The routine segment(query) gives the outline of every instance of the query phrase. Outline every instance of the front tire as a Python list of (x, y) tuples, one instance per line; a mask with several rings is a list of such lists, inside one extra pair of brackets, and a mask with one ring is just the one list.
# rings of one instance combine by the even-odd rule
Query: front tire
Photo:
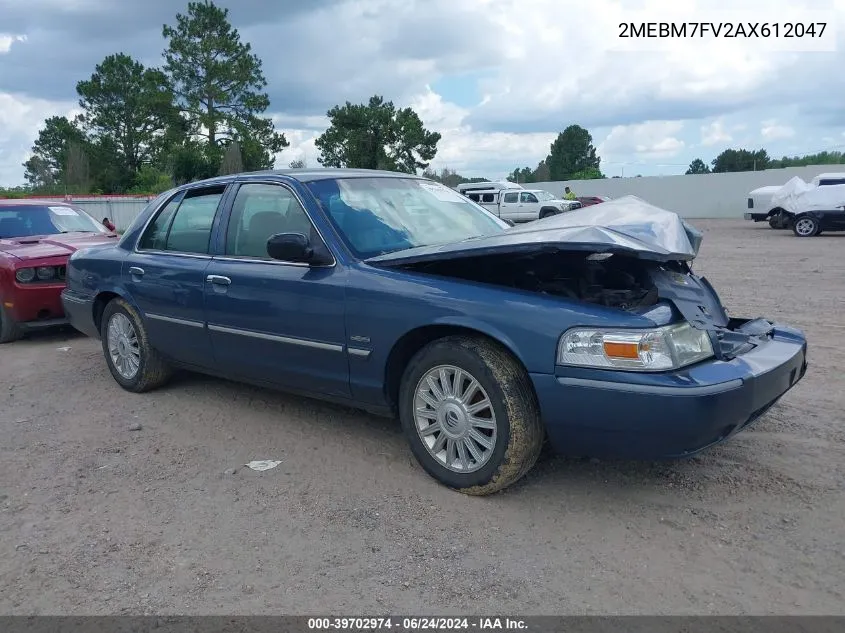
[(544, 436), (539, 407), (527, 372), (512, 355), (498, 344), (482, 337), (450, 336), (431, 343), (415, 355), (406, 368), (401, 382), (399, 402), (401, 423), (415, 458), (431, 476), (446, 486), (469, 495), (488, 495), (503, 489), (520, 479), (534, 466), (541, 452)]
[(820, 229), (820, 225), (817, 219), (811, 216), (802, 216), (795, 219), (792, 224), (792, 228), (795, 235), (799, 237), (811, 237), (817, 235)]
[(8, 309), (4, 306), (0, 304), (0, 344), (9, 343), (18, 340), (22, 337), (23, 333), (19, 326), (12, 317)]
[(171, 367), (150, 344), (144, 324), (136, 310), (125, 300), (117, 298), (110, 301), (105, 308), (101, 321), (101, 337), (103, 350), (107, 365), (115, 381), (127, 391), (141, 393), (160, 387), (168, 381), (173, 373)]

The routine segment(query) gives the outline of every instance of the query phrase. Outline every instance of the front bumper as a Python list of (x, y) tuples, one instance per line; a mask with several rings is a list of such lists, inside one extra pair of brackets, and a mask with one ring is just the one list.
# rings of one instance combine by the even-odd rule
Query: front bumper
[(806, 340), (800, 331), (776, 325), (771, 339), (749, 352), (730, 361), (708, 361), (676, 372), (656, 374), (594, 370), (581, 370), (559, 367), (556, 374), (531, 374), (550, 442), (557, 452), (565, 455), (630, 459), (653, 459), (687, 457), (727, 439), (746, 428), (763, 414), (803, 377), (806, 371)]
[(750, 221), (758, 222), (762, 221), (766, 221), (770, 218), (768, 213), (756, 213), (746, 212), (744, 215), (744, 219)]
[(99, 338), (100, 334), (94, 320), (93, 298), (79, 295), (65, 288), (61, 294), (61, 300), (66, 317), (70, 325), (87, 336), (95, 338)]
[(4, 307), (18, 326), (24, 330), (67, 324), (60, 296), (65, 283), (55, 283), (15, 284), (3, 300)]

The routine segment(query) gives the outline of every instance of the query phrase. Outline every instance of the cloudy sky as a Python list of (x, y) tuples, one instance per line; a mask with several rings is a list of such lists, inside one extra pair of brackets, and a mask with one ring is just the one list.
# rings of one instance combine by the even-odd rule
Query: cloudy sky
[[(413, 106), (429, 128), (443, 133), (434, 167), (455, 169), (466, 175), (500, 178), (517, 166), (534, 165), (547, 154), (550, 141), (572, 122), (590, 129), (607, 175), (651, 175), (683, 173), (693, 157), (709, 161), (726, 147), (766, 148), (775, 157), (845, 148), (845, 0), (594, 0), (576, 3), (559, 0), (217, 0), (230, 9), (230, 19), (264, 62), (272, 114), (292, 145), (278, 157), (278, 167), (300, 158), (316, 166), (318, 154), (313, 142), (326, 126), (325, 110), (344, 101), (361, 102), (376, 92), (400, 105)], [(161, 26), (186, 8), (188, 0), (0, 0), (0, 185), (20, 184), (23, 178), (22, 164), (45, 117), (75, 112), (75, 86), (108, 54), (124, 51), (151, 66), (161, 64)], [(795, 20), (827, 22), (823, 37), (801, 39), (688, 37), (671, 41), (618, 39), (620, 21), (706, 21), (747, 20), (762, 22)]]

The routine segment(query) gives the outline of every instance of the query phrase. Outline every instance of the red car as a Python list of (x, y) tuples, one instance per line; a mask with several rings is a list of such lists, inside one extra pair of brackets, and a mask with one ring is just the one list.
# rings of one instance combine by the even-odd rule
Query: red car
[(0, 204), (0, 344), (19, 339), (27, 330), (66, 324), (60, 294), (65, 285), (66, 264), (70, 254), (82, 248), (116, 240), (119, 235), (108, 230), (81, 209), (65, 202), (1, 199)]
[(604, 196), (587, 196), (583, 197), (578, 197), (577, 200), (582, 203), (582, 207), (592, 206), (593, 205), (608, 201), (611, 198)]

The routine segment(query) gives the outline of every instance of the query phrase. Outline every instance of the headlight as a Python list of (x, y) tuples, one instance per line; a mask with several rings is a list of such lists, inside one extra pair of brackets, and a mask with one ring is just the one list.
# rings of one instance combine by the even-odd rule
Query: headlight
[(35, 278), (36, 274), (36, 270), (33, 268), (22, 268), (17, 270), (15, 276), (17, 280), (22, 283), (26, 283), (30, 282)]
[(587, 367), (647, 371), (661, 371), (677, 369), (713, 357), (714, 353), (709, 336), (706, 331), (694, 329), (688, 322), (649, 330), (613, 330), (590, 328), (574, 328), (564, 333), (559, 342), (557, 357), (558, 364)]
[(56, 271), (54, 267), (39, 267), (36, 269), (36, 273), (39, 280), (46, 280), (53, 279), (56, 275)]

